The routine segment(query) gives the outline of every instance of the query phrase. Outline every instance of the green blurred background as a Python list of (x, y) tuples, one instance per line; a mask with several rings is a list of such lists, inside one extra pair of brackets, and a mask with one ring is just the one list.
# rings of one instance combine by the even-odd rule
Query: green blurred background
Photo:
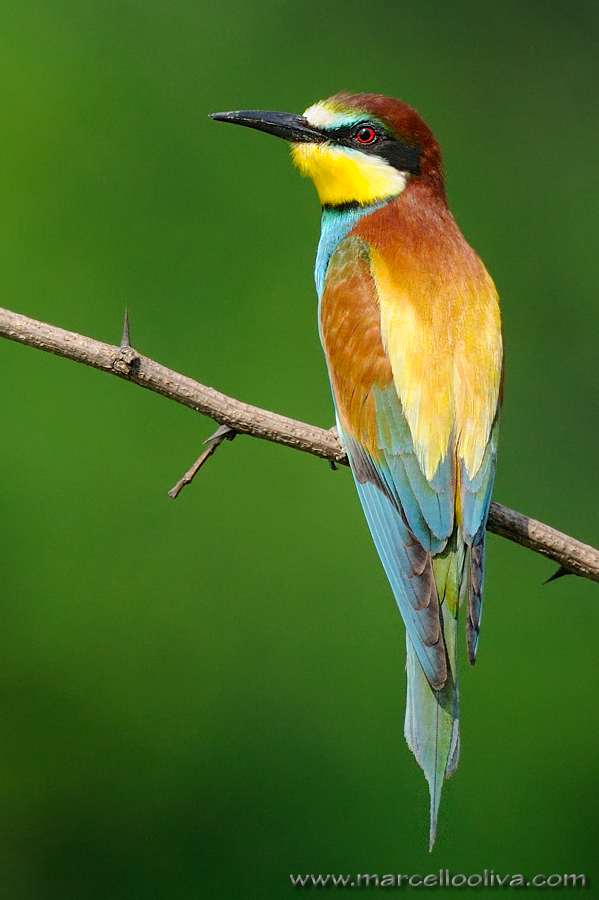
[[(476, 670), (462, 667), (463, 752), (458, 773), (445, 787), (437, 848), (427, 854), (427, 786), (403, 739), (405, 637), (346, 470), (332, 474), (325, 462), (244, 437), (225, 447), (175, 503), (166, 493), (195, 458), (214, 425), (180, 406), (98, 372), (5, 341), (0, 344), (2, 446), (0, 573), (0, 897), (14, 900), (273, 898), (292, 896), (289, 873), (421, 872), (584, 873), (595, 891), (599, 784), (597, 674), (598, 585), (571, 577), (543, 587), (554, 566), (525, 550), (491, 536), (483, 635)], [(142, 353), (241, 399), (327, 427), (334, 421), (317, 333), (312, 268), (320, 221), (315, 191), (293, 171), (282, 142), (208, 121), (210, 111), (248, 107), (298, 111), (340, 89), (376, 91), (402, 97), (420, 110), (443, 145), (452, 211), (495, 277), (503, 302), (507, 348), (506, 398), (496, 499), (598, 545), (599, 329), (599, 7), (596, 2), (369, 1), (23, 0), (0, 7), (0, 303), (8, 308), (117, 344), (125, 305), (131, 310), (133, 343)]]

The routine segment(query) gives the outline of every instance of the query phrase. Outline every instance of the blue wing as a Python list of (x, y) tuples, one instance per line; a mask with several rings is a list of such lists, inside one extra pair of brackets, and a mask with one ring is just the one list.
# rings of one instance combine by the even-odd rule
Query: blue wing
[(473, 479), (469, 479), (464, 464), (460, 465), (460, 493), (462, 528), (465, 540), (470, 547), (470, 568), (468, 581), (466, 635), (469, 659), (472, 665), (476, 659), (481, 622), (484, 582), (485, 532), (489, 511), (495, 475), (500, 414), (498, 412), (492, 428), (490, 437), (481, 466)]

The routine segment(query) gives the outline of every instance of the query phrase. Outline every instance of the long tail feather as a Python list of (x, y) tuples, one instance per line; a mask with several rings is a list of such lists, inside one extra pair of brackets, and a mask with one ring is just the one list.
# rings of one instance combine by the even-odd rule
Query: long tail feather
[(457, 766), (459, 750), (458, 688), (451, 674), (442, 690), (434, 691), (430, 686), (408, 638), (407, 643), (407, 702), (405, 726), (405, 736), (409, 746), (423, 770), (429, 786), (430, 798), (430, 833), (429, 850), (433, 847), (436, 836), (438, 814), (443, 780), (451, 775)]
[(456, 771), (459, 755), (459, 701), (457, 671), (457, 616), (460, 598), (467, 589), (463, 576), (469, 554), (458, 530), (452, 537), (444, 553), (433, 561), (436, 582), (441, 605), (442, 624), (447, 656), (448, 678), (442, 690), (434, 690), (430, 685), (419, 662), (409, 637), (407, 639), (407, 697), (405, 735), (408, 744), (423, 770), (429, 786), (430, 800), (430, 850), (432, 850), (436, 836), (438, 813), (443, 781)]

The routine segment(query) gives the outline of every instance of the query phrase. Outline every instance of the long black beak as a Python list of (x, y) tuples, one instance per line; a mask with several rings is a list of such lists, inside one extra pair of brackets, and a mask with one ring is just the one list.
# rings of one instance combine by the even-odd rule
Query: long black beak
[(327, 141), (326, 136), (307, 121), (304, 117), (286, 113), (268, 111), (248, 110), (213, 113), (210, 118), (219, 121), (228, 122), (262, 131), (279, 137), (293, 143), (317, 143)]

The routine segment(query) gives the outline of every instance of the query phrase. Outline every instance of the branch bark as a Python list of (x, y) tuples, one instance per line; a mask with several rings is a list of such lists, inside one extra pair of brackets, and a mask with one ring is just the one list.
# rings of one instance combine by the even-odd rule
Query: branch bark
[[(248, 435), (291, 447), (341, 465), (348, 465), (347, 457), (334, 432), (304, 423), (239, 401), (172, 370), (140, 354), (125, 342), (121, 347), (113, 346), (4, 309), (0, 309), (0, 336), (31, 347), (76, 361), (132, 382), (199, 412), (236, 433)], [(556, 562), (564, 571), (599, 582), (599, 551), (542, 523), (492, 501), (488, 522), (488, 530), (528, 548)]]

